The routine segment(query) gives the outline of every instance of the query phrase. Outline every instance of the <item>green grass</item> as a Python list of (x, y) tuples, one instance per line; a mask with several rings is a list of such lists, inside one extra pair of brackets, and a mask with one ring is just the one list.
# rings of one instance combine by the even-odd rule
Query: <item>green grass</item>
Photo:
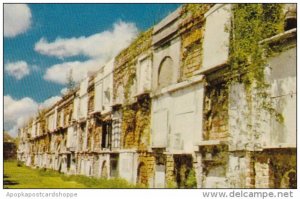
[(18, 165), (16, 161), (4, 161), (4, 188), (140, 188), (140, 186), (136, 186), (132, 185), (125, 180), (117, 178), (115, 179), (104, 179), (84, 176), (78, 175), (72, 175), (68, 176), (57, 172), (52, 170), (38, 169), (33, 169), (29, 167), (22, 165)]

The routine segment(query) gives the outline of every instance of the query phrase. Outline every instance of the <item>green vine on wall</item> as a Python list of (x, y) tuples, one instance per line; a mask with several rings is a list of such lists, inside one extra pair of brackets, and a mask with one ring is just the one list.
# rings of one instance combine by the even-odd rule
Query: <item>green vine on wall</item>
[(124, 93), (125, 103), (128, 104), (129, 102), (129, 101), (131, 94), (131, 88), (134, 84), (136, 77), (136, 73), (134, 70), (133, 72), (129, 72), (128, 76), (128, 80), (129, 81), (125, 82), (124, 89)]
[(190, 14), (192, 18), (202, 17), (200, 18), (204, 19), (204, 14), (215, 4), (193, 4), (187, 3), (189, 4), (184, 4), (182, 8), (182, 14), (183, 18), (185, 18), (189, 16)]
[(152, 43), (152, 34), (153, 28), (150, 29), (144, 32), (141, 32), (136, 39), (132, 42), (130, 46), (122, 51), (117, 55), (115, 59), (116, 61), (116, 68), (118, 68), (121, 66), (125, 66), (126, 62), (129, 66), (131, 63), (131, 61), (135, 61), (138, 56), (150, 48)]
[(114, 80), (116, 83), (114, 89), (118, 88), (118, 86), (122, 86), (125, 89), (123, 94), (125, 100), (122, 109), (122, 143), (125, 148), (130, 148), (135, 146), (138, 137), (136, 137), (137, 121), (139, 122), (138, 112), (136, 104), (131, 104), (134, 102), (131, 100), (132, 96), (132, 88), (136, 82), (136, 75), (138, 59), (141, 54), (148, 51), (150, 49), (152, 42), (152, 28), (142, 33), (131, 43), (131, 45), (122, 51), (116, 56), (115, 63)]
[(275, 110), (270, 100), (270, 95), (267, 90), (270, 86), (265, 78), (265, 67), (267, 62), (267, 58), (272, 55), (272, 50), (265, 44), (258, 43), (266, 38), (276, 35), (284, 30), (284, 20), (282, 4), (235, 4), (233, 7), (233, 11), (230, 47), (230, 56), (229, 60), (230, 70), (230, 75), (231, 79), (228, 83), (230, 85), (235, 82), (242, 82), (245, 86), (248, 94), (255, 90), (255, 92), (262, 100), (261, 107), (275, 117), (277, 121), (282, 122), (284, 119), (282, 115)]
[[(138, 56), (149, 49), (150, 49), (152, 42), (152, 33), (153, 29), (152, 28), (148, 30), (139, 34), (139, 36), (134, 40), (130, 46), (122, 51), (116, 56), (115, 62), (116, 70), (114, 75), (120, 77), (116, 79), (122, 80), (121, 81), (122, 86), (123, 84), (124, 91), (125, 103), (129, 103), (129, 101), (131, 93), (131, 88), (134, 84), (136, 77), (136, 68), (137, 60)], [(121, 77), (118, 76), (121, 75)]]

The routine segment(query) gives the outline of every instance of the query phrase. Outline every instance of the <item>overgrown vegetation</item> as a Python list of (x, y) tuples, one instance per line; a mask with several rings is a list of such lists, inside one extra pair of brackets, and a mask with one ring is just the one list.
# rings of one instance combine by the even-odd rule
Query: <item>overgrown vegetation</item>
[[(138, 61), (139, 55), (146, 52), (150, 49), (152, 42), (152, 34), (153, 28), (141, 33), (132, 43), (129, 47), (123, 50), (120, 54), (116, 56), (115, 61), (114, 82), (115, 82), (114, 87), (115, 92), (114, 99), (118, 96), (115, 95), (120, 87), (123, 88), (123, 93), (117, 93), (124, 96), (124, 105), (122, 108), (122, 143), (125, 148), (129, 148), (133, 147), (141, 142), (140, 135), (144, 129), (136, 128), (136, 126), (141, 127), (140, 126), (144, 127), (144, 125), (139, 123), (145, 121), (140, 116), (144, 117), (148, 117), (149, 115), (140, 114), (137, 109), (144, 106), (140, 104), (138, 105), (132, 100), (132, 96), (136, 85), (136, 70), (137, 72), (136, 66)], [(136, 121), (138, 124), (136, 125)]]
[(134, 146), (134, 142), (135, 137), (134, 134), (136, 123), (136, 108), (133, 106), (127, 105), (122, 108), (122, 142), (123, 140), (122, 146), (125, 148), (130, 148)]
[(150, 28), (150, 29), (144, 32), (141, 32), (136, 39), (132, 42), (130, 46), (119, 53), (115, 58), (117, 67), (123, 65), (127, 62), (134, 61), (138, 56), (139, 55), (149, 49), (151, 45), (152, 41), (152, 28)]
[(117, 90), (121, 85), (124, 89), (124, 92), (123, 92), (126, 105), (130, 103), (132, 85), (133, 87), (136, 81), (136, 68), (137, 60), (139, 55), (145, 52), (151, 47), (152, 41), (152, 33), (153, 29), (152, 28), (148, 30), (139, 34), (139, 36), (132, 42), (130, 46), (122, 51), (116, 56), (115, 61), (115, 66), (116, 70), (114, 72), (114, 83), (115, 81), (114, 90), (114, 99), (116, 99)]
[(197, 184), (196, 173), (194, 169), (191, 169), (188, 175), (186, 182), (186, 188), (196, 188), (197, 186)]
[(193, 4), (187, 3), (189, 4), (184, 4), (182, 8), (182, 16), (185, 17), (190, 17), (195, 18), (199, 17), (203, 19), (204, 19), (204, 14), (215, 4)]
[[(284, 30), (284, 21), (282, 4), (233, 4), (233, 11), (230, 46), (230, 74), (231, 80), (227, 83), (230, 85), (236, 82), (240, 82), (245, 85), (248, 95), (255, 93), (262, 99), (261, 108), (268, 111), (271, 115), (275, 116), (279, 122), (283, 122), (283, 116), (275, 110), (271, 103), (269, 94), (267, 90), (270, 86), (265, 78), (265, 69), (267, 56), (268, 57), (272, 55), (272, 50), (264, 44), (259, 42), (264, 39), (280, 33)], [(251, 105), (251, 99), (249, 98), (250, 103)]]
[(166, 186), (166, 188), (177, 188), (177, 183), (173, 181), (169, 181), (171, 180), (167, 181)]
[(4, 161), (4, 176), (5, 174), (4, 183), (4, 188), (138, 188), (141, 186), (136, 186), (129, 183), (126, 180), (118, 178), (110, 179), (105, 179), (85, 176), (77, 175), (72, 175), (68, 176), (60, 173), (56, 171), (44, 169), (33, 169), (23, 165), (19, 165), (18, 161)]

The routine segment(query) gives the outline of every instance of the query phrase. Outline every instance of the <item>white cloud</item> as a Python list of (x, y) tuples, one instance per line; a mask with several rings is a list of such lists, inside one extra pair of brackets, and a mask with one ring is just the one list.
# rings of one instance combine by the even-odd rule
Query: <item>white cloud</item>
[(80, 61), (64, 62), (50, 66), (46, 71), (43, 79), (61, 84), (66, 84), (68, 75), (71, 69), (74, 82), (78, 82), (84, 78), (89, 72), (98, 70), (100, 66), (114, 57), (123, 49), (129, 45), (132, 40), (136, 37), (138, 30), (134, 23), (127, 23), (120, 21), (122, 22), (115, 23), (112, 30), (98, 33), (88, 37), (84, 37), (65, 39), (57, 39), (51, 43), (42, 38), (35, 46), (35, 50), (40, 53), (46, 55), (61, 58), (83, 55), (88, 56), (90, 59), (86, 61)]
[(32, 17), (30, 8), (25, 4), (4, 4), (4, 37), (14, 37), (27, 31), (29, 28), (31, 24), (31, 17)]
[(52, 97), (48, 99), (47, 99), (42, 103), (40, 104), (39, 108), (44, 109), (44, 108), (48, 108), (50, 107), (60, 100), (62, 98), (59, 96), (56, 96)]
[(93, 59), (86, 61), (82, 62), (78, 61), (70, 62), (66, 62), (59, 64), (54, 65), (47, 69), (43, 79), (61, 84), (66, 84), (67, 82), (67, 78), (70, 72), (71, 69), (72, 71), (72, 75), (74, 82), (78, 82), (87, 76), (88, 72), (95, 71), (100, 67), (103, 62), (102, 60), (98, 59), (94, 60)]
[(26, 97), (19, 100), (14, 100), (11, 96), (7, 95), (8, 96), (4, 96), (4, 129), (9, 131), (12, 136), (16, 136), (18, 127), (22, 126), (24, 122), (36, 113), (38, 109), (38, 105), (35, 101), (30, 98)]
[(28, 75), (29, 75), (30, 71), (29, 65), (24, 61), (16, 61), (18, 62), (13, 62), (5, 64), (5, 71), (6, 71), (8, 75), (12, 76), (19, 80)]
[(66, 88), (61, 89), (60, 93), (63, 95), (67, 94), (68, 90), (68, 88), (64, 87)]
[(4, 115), (6, 120), (9, 121), (13, 121), (17, 120), (19, 116), (31, 115), (33, 113), (37, 111), (38, 105), (35, 101), (30, 98), (26, 97), (21, 99), (22, 100), (15, 100), (11, 97), (8, 95), (9, 96), (4, 96)]
[(31, 117), (35, 116), (37, 113), (39, 108), (47, 108), (51, 106), (61, 99), (61, 97), (57, 96), (52, 97), (39, 104), (32, 99), (28, 97), (23, 98), (19, 100), (13, 99), (11, 96), (7, 95), (5, 96), (4, 97), (4, 129), (8, 131), (13, 137), (17, 136), (17, 132), (18, 128), (22, 127), (28, 120)]
[(114, 24), (112, 30), (105, 31), (92, 35), (88, 37), (83, 36), (76, 38), (58, 38), (52, 42), (48, 42), (45, 38), (41, 38), (35, 45), (35, 50), (40, 53), (46, 55), (61, 58), (83, 55), (92, 58), (100, 58), (104, 60), (108, 60), (118, 53), (122, 49), (128, 45), (137, 34), (138, 30), (134, 23), (128, 23), (120, 21), (120, 22)]

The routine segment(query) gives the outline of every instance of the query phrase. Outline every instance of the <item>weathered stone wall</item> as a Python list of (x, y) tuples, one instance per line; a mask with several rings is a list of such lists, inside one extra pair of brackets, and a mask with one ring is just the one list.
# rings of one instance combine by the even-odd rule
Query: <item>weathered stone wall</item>
[(175, 164), (174, 159), (172, 154), (168, 154), (167, 156), (166, 154), (166, 180), (167, 186), (173, 187), (171, 186), (176, 186), (175, 171)]
[(255, 184), (257, 188), (270, 188), (274, 187), (273, 180), (270, 179), (272, 175), (272, 171), (270, 167), (270, 161), (269, 157), (259, 157), (261, 158), (257, 158), (257, 160), (255, 164), (255, 174), (256, 172), (255, 179)]
[(227, 140), (229, 134), (228, 133), (228, 93), (224, 85), (225, 84), (220, 83), (219, 84), (215, 84), (211, 86), (206, 87), (204, 106), (204, 139), (207, 140)]
[(137, 103), (130, 105), (127, 106), (122, 109), (123, 111), (122, 116), (122, 131), (121, 138), (123, 146), (126, 149), (134, 148), (139, 150), (146, 151), (150, 143), (150, 120), (151, 106), (150, 99), (146, 96), (145, 98), (139, 99)]
[[(125, 101), (121, 103), (125, 103), (125, 105), (122, 109), (122, 127), (121, 142), (125, 149), (134, 148), (145, 147), (149, 141), (146, 134), (150, 133), (148, 129), (151, 128), (145, 126), (145, 122), (149, 121), (150, 114), (149, 107), (149, 102), (142, 100), (142, 102), (146, 104), (134, 103), (133, 95), (137, 94), (135, 88), (136, 84), (136, 64), (138, 56), (149, 49), (151, 45), (151, 41), (152, 28), (139, 36), (128, 48), (124, 50), (117, 56), (115, 60), (114, 81), (114, 101), (117, 102), (123, 101), (119, 99), (125, 99)], [(120, 86), (123, 91), (122, 96), (118, 96), (120, 88)], [(141, 141), (144, 146), (140, 146)]]
[(68, 127), (70, 124), (72, 116), (73, 108), (73, 100), (69, 100), (71, 101), (65, 106), (64, 111), (64, 127)]
[(148, 187), (151, 183), (152, 181), (153, 183), (154, 174), (155, 156), (154, 158), (153, 154), (146, 152), (141, 152), (143, 153), (139, 153), (138, 161), (138, 165), (141, 167), (139, 169), (138, 167), (137, 182), (143, 185)]
[(202, 65), (203, 53), (203, 47), (202, 49), (203, 43), (204, 27), (205, 21), (204, 14), (211, 8), (212, 4), (187, 4), (183, 6), (181, 12), (181, 16), (182, 20), (179, 29), (179, 33), (181, 36), (182, 43), (181, 48), (181, 80), (184, 80), (192, 76), (195, 71), (200, 69)]
[(121, 135), (121, 139), (122, 145), (124, 149), (135, 148), (138, 146), (135, 146), (135, 138), (136, 114), (136, 104), (133, 105), (127, 106), (122, 109), (122, 118)]
[(94, 103), (95, 91), (94, 76), (93, 76), (91, 77), (90, 77), (88, 85), (88, 113), (90, 113), (94, 111), (94, 107), (95, 101)]
[(228, 149), (227, 145), (209, 145), (207, 146), (202, 146), (200, 150), (199, 150), (201, 154), (202, 171), (202, 175), (200, 179), (203, 188), (227, 188), (228, 186), (227, 182), (228, 168), (228, 160), (229, 158)]
[[(152, 29), (140, 34), (138, 38), (127, 48), (120, 53), (115, 59), (114, 66), (113, 80), (114, 84), (113, 85), (113, 99), (114, 103), (119, 103), (125, 103), (132, 102), (132, 97), (136, 92), (133, 87), (136, 83), (136, 66), (137, 60), (139, 55), (147, 51), (151, 47), (152, 37), (151, 38), (152, 33)], [(123, 98), (125, 101), (123, 102)]]
[(93, 130), (94, 134), (94, 145), (93, 150), (97, 152), (99, 152), (101, 150), (101, 146), (102, 132), (102, 126), (101, 128), (100, 123), (101, 122), (97, 121), (96, 120), (95, 125)]
[(294, 149), (278, 149), (276, 150), (267, 150), (263, 152), (259, 152), (254, 155), (255, 169), (255, 187), (258, 188), (296, 188), (296, 154), (295, 156), (296, 150)]
[(215, 4), (209, 11), (205, 13), (206, 20), (204, 29), (205, 29), (203, 41), (203, 59), (202, 63), (203, 69), (212, 69), (217, 66), (219, 66), (227, 62), (229, 58), (229, 53), (230, 33), (231, 19), (232, 21), (231, 14), (232, 16), (231, 10), (232, 4)]
[(88, 126), (87, 135), (87, 149), (88, 151), (92, 151), (93, 150), (92, 146), (93, 148), (94, 136), (95, 133), (94, 128), (94, 122), (91, 118), (88, 122), (90, 124), (86, 125)]
[(139, 151), (147, 151), (150, 143), (150, 128), (151, 106), (151, 102), (148, 96), (144, 96), (144, 98), (141, 98), (138, 100), (136, 116), (135, 123), (136, 121), (135, 130), (135, 146), (137, 146)]

